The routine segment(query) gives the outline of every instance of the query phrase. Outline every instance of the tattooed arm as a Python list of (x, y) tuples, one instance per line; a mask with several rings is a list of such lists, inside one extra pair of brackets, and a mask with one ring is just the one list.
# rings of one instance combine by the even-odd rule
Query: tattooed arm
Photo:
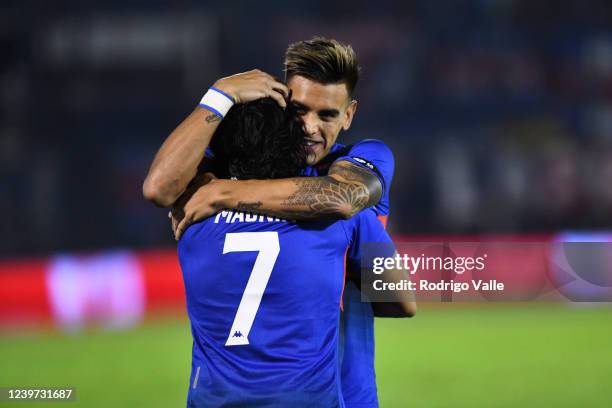
[[(377, 177), (363, 168), (347, 161), (341, 161), (333, 164), (327, 176), (319, 177), (291, 179), (295, 187), (289, 196), (280, 202), (277, 208), (269, 208), (273, 215), (285, 218), (300, 219), (316, 219), (326, 217), (348, 219), (358, 212), (377, 203), (382, 193), (382, 187)], [(265, 213), (269, 209), (264, 209)]]
[(153, 202), (158, 206), (167, 207), (171, 206), (186, 189), (189, 183), (195, 176), (199, 165), (202, 161), (207, 147), (220, 121), (219, 117), (208, 110), (198, 107), (170, 134), (157, 153), (151, 166), (143, 186), (143, 194), (146, 199)]
[[(220, 118), (208, 110), (198, 107), (169, 135), (162, 145), (154, 159), (143, 186), (143, 194), (145, 198), (160, 206), (167, 207), (172, 206), (186, 190), (190, 182), (196, 175), (199, 166), (212, 137), (220, 122)], [(270, 97), (276, 100), (279, 105), (285, 107), (286, 103), (284, 99), (288, 93), (286, 85), (277, 81), (270, 75), (259, 70), (254, 70), (219, 79), (213, 86), (223, 91), (232, 97), (236, 103), (242, 103), (266, 97)]]
[(325, 218), (348, 219), (361, 210), (377, 203), (382, 193), (382, 187), (377, 177), (363, 168), (347, 161), (341, 161), (333, 164), (327, 176), (294, 178), (277, 180), (250, 180), (233, 183), (220, 201), (220, 206), (224, 208), (233, 208), (246, 211), (255, 211), (282, 218), (301, 220), (309, 220)]
[(187, 227), (192, 223), (210, 216), (223, 208), (260, 213), (282, 218), (298, 220), (333, 219), (348, 219), (361, 210), (377, 203), (380, 199), (382, 192), (382, 185), (376, 176), (359, 166), (347, 161), (338, 161), (333, 164), (327, 176), (266, 180), (247, 180), (241, 181), (216, 179), (198, 189), (185, 205), (180, 218), (174, 222), (175, 238), (179, 238)]

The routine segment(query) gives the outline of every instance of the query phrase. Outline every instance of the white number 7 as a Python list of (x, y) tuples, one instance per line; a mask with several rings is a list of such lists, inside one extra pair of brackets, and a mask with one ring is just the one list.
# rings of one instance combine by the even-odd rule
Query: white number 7
[(256, 259), (237, 311), (229, 334), (225, 346), (249, 345), (248, 336), (260, 304), (261, 300), (280, 250), (278, 232), (245, 232), (243, 233), (227, 233), (224, 244), (223, 254), (230, 252), (236, 252), (255, 251), (259, 252)]

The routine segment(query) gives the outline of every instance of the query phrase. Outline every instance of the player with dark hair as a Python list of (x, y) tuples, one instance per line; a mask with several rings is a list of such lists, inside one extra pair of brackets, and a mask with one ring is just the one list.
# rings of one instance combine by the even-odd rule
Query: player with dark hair
[(282, 178), (298, 176), (306, 166), (307, 155), (303, 125), (294, 112), (289, 109), (285, 112), (271, 98), (267, 98), (248, 103), (236, 105), (230, 112), (231, 117), (226, 118), (220, 125), (211, 142), (211, 150), (215, 155), (215, 167), (213, 171), (217, 177), (229, 179), (234, 176), (240, 179), (259, 179)]
[[(187, 305), (194, 341), (188, 407), (344, 407), (338, 368), (339, 309), (344, 283), (345, 255), (350, 244), (359, 247), (362, 242), (392, 243), (371, 209), (345, 221), (314, 221), (299, 223), (247, 212), (229, 210), (190, 226), (178, 243), (179, 258), (185, 282)], [(229, 112), (212, 140), (216, 171), (230, 178), (242, 179), (293, 176), (306, 164), (305, 136), (301, 124), (291, 112), (283, 110), (269, 99), (235, 105)], [(414, 314), (414, 304), (406, 297), (404, 314)]]
[[(393, 155), (385, 144), (377, 140), (365, 140), (350, 146), (336, 144), (339, 133), (350, 128), (357, 106), (353, 93), (359, 77), (359, 68), (355, 54), (351, 47), (330, 39), (315, 38), (291, 44), (287, 49), (285, 63), (286, 86), (267, 74), (256, 70), (220, 79), (203, 99), (204, 103), (185, 119), (163, 144), (154, 161), (144, 186), (144, 195), (161, 206), (172, 206), (195, 175), (211, 137), (223, 116), (223, 111), (233, 104), (267, 96), (274, 98), (280, 106), (286, 106), (285, 98), (291, 93), (290, 105), (295, 108), (302, 119), (307, 136), (309, 167), (303, 176), (285, 179), (230, 181), (216, 178), (195, 192), (191, 198), (180, 205), (180, 217), (174, 219), (175, 235), (179, 236), (190, 223), (209, 216), (224, 208), (248, 210), (280, 217), (302, 220), (313, 220), (325, 218), (347, 219), (367, 208), (374, 212), (385, 226), (389, 210), (389, 193), (394, 167)], [(342, 372), (343, 392), (348, 407), (378, 407), (374, 365), (374, 315), (395, 315), (383, 304), (360, 303), (358, 268), (356, 264), (348, 270), (351, 278), (344, 293), (344, 334)], [(356, 246), (350, 251), (360, 251)]]

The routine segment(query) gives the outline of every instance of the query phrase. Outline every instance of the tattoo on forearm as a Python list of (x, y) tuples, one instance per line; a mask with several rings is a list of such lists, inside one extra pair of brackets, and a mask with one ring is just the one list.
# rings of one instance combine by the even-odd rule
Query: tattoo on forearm
[(382, 193), (382, 187), (378, 178), (368, 171), (349, 162), (341, 161), (333, 165), (329, 172), (329, 176), (308, 178), (298, 178), (294, 180), (298, 189), (281, 204), (284, 218), (292, 217), (304, 219), (314, 219), (329, 216), (336, 216), (340, 213), (352, 215), (365, 208), (372, 206), (378, 202)]
[(210, 124), (211, 123), (217, 122), (221, 120), (221, 118), (215, 114), (211, 114), (205, 118), (206, 122)]
[(382, 185), (379, 178), (369, 171), (359, 166), (347, 161), (341, 161), (332, 165), (329, 171), (330, 176), (331, 175), (339, 176), (345, 183), (354, 183), (362, 186), (367, 190), (368, 196), (365, 205), (358, 209), (356, 211), (375, 205), (382, 198)]
[(237, 204), (236, 209), (240, 211), (255, 211), (259, 209), (262, 205), (262, 201), (252, 202), (247, 202), (239, 201)]
[(356, 182), (368, 185), (367, 184), (367, 180), (373, 177), (369, 172), (355, 165), (342, 163), (338, 163), (333, 166), (330, 170), (329, 174), (337, 175), (341, 177), (348, 182)]
[(366, 206), (368, 202), (369, 194), (368, 190), (363, 183), (341, 183), (331, 177), (318, 177), (310, 179), (306, 178), (298, 178), (295, 182), (298, 189), (281, 204), (289, 213), (298, 216), (313, 218), (341, 213), (346, 214), (354, 214)]

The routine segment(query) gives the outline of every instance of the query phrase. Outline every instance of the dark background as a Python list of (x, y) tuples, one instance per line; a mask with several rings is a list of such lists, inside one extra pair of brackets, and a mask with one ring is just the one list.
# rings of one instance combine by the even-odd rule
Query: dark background
[(357, 89), (359, 109), (351, 130), (338, 139), (346, 144), (364, 138), (380, 138), (392, 146), (396, 161), (390, 221), (391, 232), (406, 234), (552, 232), (568, 229), (609, 229), (612, 198), (612, 4), (608, 1), (379, 1), (246, 2), (158, 1), (4, 1), (0, 6), (0, 257), (7, 257), (63, 251), (121, 247), (138, 248), (167, 245), (173, 242), (165, 212), (142, 200), (141, 185), (156, 150), (172, 129), (193, 109), (206, 89), (218, 78), (257, 67), (280, 77), (284, 50), (288, 43), (323, 34), (354, 45), (364, 72)]

